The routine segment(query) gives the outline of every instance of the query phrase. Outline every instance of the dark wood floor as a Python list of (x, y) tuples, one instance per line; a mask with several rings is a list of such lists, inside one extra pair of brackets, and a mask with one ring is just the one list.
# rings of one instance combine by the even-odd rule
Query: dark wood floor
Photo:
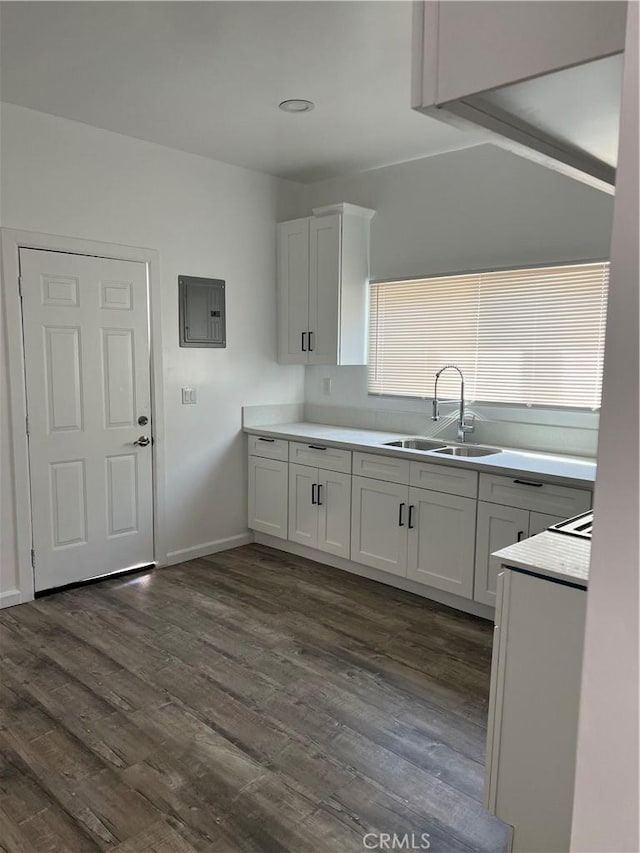
[(264, 547), (253, 545), (174, 567), (76, 589), (0, 612), (0, 850), (13, 852), (117, 850), (121, 853), (183, 853), (187, 851), (283, 851), (323, 853), (362, 852), (365, 833), (413, 833), (416, 850), (428, 832), (432, 851), (506, 850), (507, 828), (484, 811), (481, 805), (492, 625), (403, 592)]

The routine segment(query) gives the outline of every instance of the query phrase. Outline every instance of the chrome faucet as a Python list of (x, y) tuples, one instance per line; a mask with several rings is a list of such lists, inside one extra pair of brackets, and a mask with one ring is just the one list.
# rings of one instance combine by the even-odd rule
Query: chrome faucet
[(460, 368), (454, 364), (447, 364), (436, 373), (434, 388), (433, 409), (432, 420), (437, 422), (440, 418), (439, 409), (439, 401), (437, 395), (437, 391), (438, 381), (441, 374), (448, 369), (453, 369), (457, 371), (460, 376), (461, 383), (460, 386), (460, 403), (457, 432), (457, 437), (460, 442), (464, 442), (466, 434), (472, 432), (474, 428), (473, 424), (467, 424), (466, 419), (464, 393), (464, 377)]

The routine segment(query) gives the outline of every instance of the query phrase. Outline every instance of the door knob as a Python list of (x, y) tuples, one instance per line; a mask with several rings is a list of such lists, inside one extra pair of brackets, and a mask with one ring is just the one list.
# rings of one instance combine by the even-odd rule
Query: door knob
[(142, 435), (138, 439), (134, 440), (133, 445), (136, 446), (144, 447), (150, 444), (150, 439), (146, 436)]

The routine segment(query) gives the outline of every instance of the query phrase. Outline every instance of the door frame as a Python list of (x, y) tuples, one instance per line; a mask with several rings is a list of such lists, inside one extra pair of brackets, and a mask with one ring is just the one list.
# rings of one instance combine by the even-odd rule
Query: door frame
[(10, 424), (9, 444), (13, 461), (13, 493), (16, 521), (16, 545), (18, 564), (19, 598), (12, 603), (23, 603), (34, 599), (34, 572), (31, 560), (32, 532), (31, 491), (28, 444), (26, 426), (27, 409), (22, 307), (19, 292), (19, 253), (21, 249), (36, 249), (142, 263), (146, 265), (149, 321), (151, 404), (153, 430), (152, 461), (153, 495), (153, 528), (154, 558), (157, 565), (167, 564), (165, 511), (166, 489), (165, 423), (160, 275), (160, 259), (157, 250), (0, 227), (1, 262), (7, 353)]

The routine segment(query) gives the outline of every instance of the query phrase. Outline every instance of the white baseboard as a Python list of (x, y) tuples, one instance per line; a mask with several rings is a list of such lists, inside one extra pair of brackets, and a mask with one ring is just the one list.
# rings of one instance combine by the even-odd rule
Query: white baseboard
[(168, 566), (216, 553), (222, 551), (228, 550), (252, 543), (254, 540), (253, 532), (249, 532), (201, 544), (184, 549), (168, 552), (166, 561), (163, 565)]
[(0, 609), (3, 608), (13, 606), (21, 603), (22, 599), (20, 590), (14, 589), (0, 593)]
[(459, 597), (453, 594), (422, 585), (411, 580), (400, 577), (339, 557), (286, 540), (280, 539), (263, 533), (255, 532), (255, 542), (289, 553), (304, 557), (319, 563), (343, 570), (420, 596), (485, 619), (494, 622), (494, 608), (483, 604)]

